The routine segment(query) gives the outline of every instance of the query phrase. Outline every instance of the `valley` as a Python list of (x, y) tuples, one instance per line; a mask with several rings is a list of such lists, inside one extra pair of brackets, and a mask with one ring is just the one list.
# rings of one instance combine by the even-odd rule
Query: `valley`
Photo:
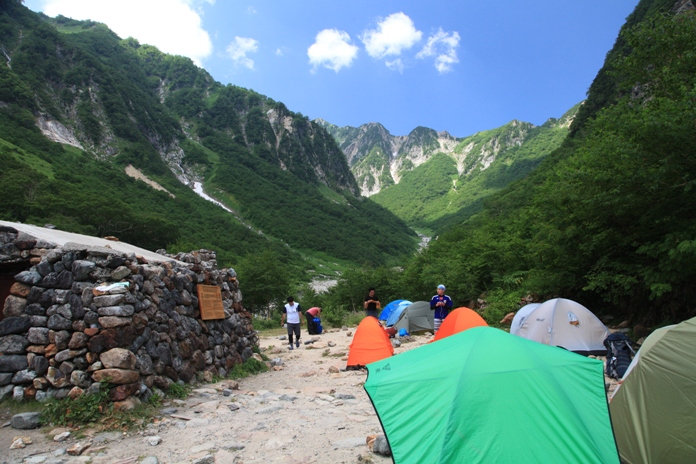
[(221, 264), (236, 267), (248, 291), (245, 300), (251, 308), (268, 307), (292, 293), (302, 296), (303, 304), (326, 307), (337, 324), (360, 304), (365, 288), (376, 285), (382, 298), (428, 299), (437, 284), (445, 282), (457, 305), (473, 306), (491, 323), (516, 307), (521, 298), (569, 297), (612, 314), (653, 325), (694, 314), (696, 295), (690, 283), (694, 270), (693, 127), (694, 9), (689, 1), (641, 0), (619, 33), (582, 102), (538, 125), (518, 119), (468, 135), (418, 126), (406, 135), (392, 135), (381, 122), (337, 127), (329, 119), (310, 118), (265, 95), (237, 85), (219, 82), (189, 58), (165, 53), (153, 46), (119, 36), (103, 24), (35, 13), (16, 0), (0, 4), (0, 41), (6, 60), (0, 71), (0, 218), (98, 236), (111, 236), (153, 250), (165, 248), (170, 253), (200, 249), (216, 250)]

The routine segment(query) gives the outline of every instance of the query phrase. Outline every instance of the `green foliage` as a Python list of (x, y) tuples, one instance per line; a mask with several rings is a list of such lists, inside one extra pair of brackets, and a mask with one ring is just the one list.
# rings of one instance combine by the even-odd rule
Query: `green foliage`
[(96, 422), (112, 411), (112, 403), (109, 401), (108, 384), (101, 383), (99, 392), (92, 394), (83, 394), (74, 399), (53, 400), (46, 403), (42, 418), (43, 424), (52, 424), (64, 426), (75, 426), (84, 425)]
[(265, 363), (257, 360), (253, 358), (248, 358), (244, 363), (240, 364), (236, 364), (228, 374), (227, 378), (234, 379), (239, 379), (265, 372), (269, 369), (268, 368)]
[(252, 323), (254, 330), (261, 330), (278, 329), (281, 325), (281, 317), (279, 311), (272, 311), (268, 317), (257, 316), (253, 318)]
[(190, 394), (192, 387), (188, 385), (182, 385), (178, 383), (173, 383), (169, 385), (166, 393), (167, 397), (182, 399), (186, 398)]
[(251, 253), (245, 256), (238, 261), (236, 268), (241, 283), (243, 283), (245, 305), (252, 311), (266, 309), (272, 304), (276, 306), (282, 305), (290, 291), (290, 269), (280, 261), (280, 257), (274, 252), (270, 250), (263, 250), (257, 253)]

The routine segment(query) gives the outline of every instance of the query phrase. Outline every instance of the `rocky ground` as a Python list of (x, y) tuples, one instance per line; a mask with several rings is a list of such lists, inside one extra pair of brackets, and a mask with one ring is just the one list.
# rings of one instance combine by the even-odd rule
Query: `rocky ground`
[[(257, 462), (280, 463), (316, 463), (392, 462), (389, 458), (371, 453), (366, 445), (366, 436), (382, 433), (378, 418), (362, 386), (367, 374), (362, 371), (342, 371), (354, 328), (322, 334), (311, 346), (303, 343), (310, 338), (304, 329), (301, 348), (292, 351), (275, 335), (261, 338), (261, 348), (270, 359), (281, 359), (282, 365), (271, 371), (238, 381), (225, 381), (199, 386), (184, 400), (168, 400), (161, 408), (162, 416), (142, 432), (123, 433), (92, 430), (72, 431), (70, 437), (60, 443), (53, 440), (67, 429), (48, 427), (35, 430), (16, 430), (8, 426), (0, 429), (0, 463), (134, 463), (139, 462), (158, 463), (244, 463)], [(430, 341), (431, 336), (415, 336), (395, 350), (399, 353)], [(21, 449), (10, 449), (13, 439), (22, 436), (30, 437), (32, 443)], [(90, 445), (80, 456), (70, 456), (65, 451), (77, 444)]]
[[(391, 462), (390, 458), (371, 453), (366, 444), (366, 437), (382, 433), (378, 418), (362, 386), (367, 377), (364, 371), (342, 371), (354, 328), (344, 330), (336, 330), (314, 337), (317, 341), (309, 346), (303, 343), (311, 338), (303, 331), (302, 347), (292, 351), (275, 335), (261, 337), (261, 348), (268, 357), (281, 365), (268, 372), (243, 379), (238, 382), (228, 380), (199, 386), (184, 400), (167, 400), (161, 409), (162, 415), (143, 431), (126, 433), (91, 430), (72, 431), (65, 441), (54, 441), (68, 429), (49, 427), (32, 430), (16, 430), (8, 426), (0, 428), (0, 463), (91, 463), (95, 464), (168, 463), (288, 463), (297, 464), (324, 463)], [(428, 342), (433, 337), (424, 335), (411, 337), (395, 350), (397, 354)], [(10, 449), (14, 439), (25, 436), (33, 442), (20, 449)], [(89, 446), (78, 456), (70, 456), (66, 450), (76, 446)], [(0, 418), (3, 422), (9, 420), (8, 416)]]

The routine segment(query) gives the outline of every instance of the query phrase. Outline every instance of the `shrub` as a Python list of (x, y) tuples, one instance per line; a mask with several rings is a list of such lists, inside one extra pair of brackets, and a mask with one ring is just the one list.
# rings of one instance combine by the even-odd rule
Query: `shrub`
[(73, 400), (55, 400), (47, 403), (42, 417), (45, 424), (51, 423), (58, 425), (78, 425), (91, 423), (96, 421), (111, 412), (112, 406), (108, 398), (108, 385), (101, 383), (99, 392), (91, 394), (83, 394)]
[(172, 383), (169, 387), (166, 393), (168, 397), (182, 399), (187, 397), (191, 390), (191, 387), (187, 385), (182, 385), (178, 383)]
[(249, 358), (244, 363), (235, 365), (229, 373), (228, 378), (238, 379), (243, 378), (260, 373), (268, 371), (268, 369), (265, 363), (253, 358)]

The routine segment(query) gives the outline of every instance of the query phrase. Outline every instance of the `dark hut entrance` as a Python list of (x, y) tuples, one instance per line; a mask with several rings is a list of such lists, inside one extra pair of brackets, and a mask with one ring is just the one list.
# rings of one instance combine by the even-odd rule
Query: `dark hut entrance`
[(10, 295), (10, 289), (15, 282), (14, 276), (19, 273), (30, 268), (30, 264), (28, 260), (24, 261), (5, 263), (0, 263), (0, 321), (4, 318), (3, 309), (6, 298)]

